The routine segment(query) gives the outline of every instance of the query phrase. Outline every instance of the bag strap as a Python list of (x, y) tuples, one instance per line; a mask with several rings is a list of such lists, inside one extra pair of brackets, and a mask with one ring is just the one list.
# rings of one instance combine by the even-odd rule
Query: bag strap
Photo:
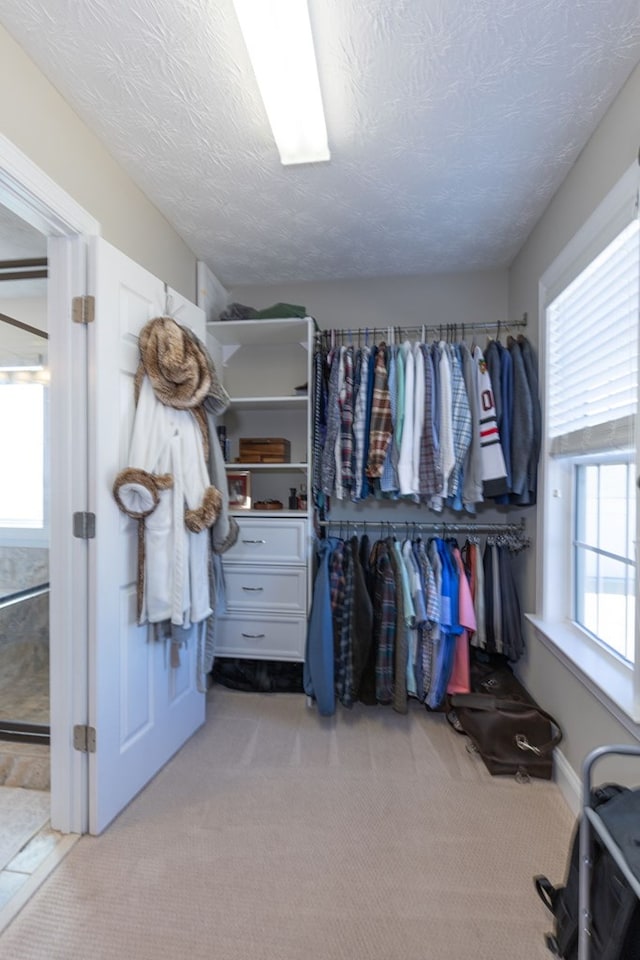
[(513, 700), (498, 698), (492, 695), (471, 693), (467, 694), (452, 694), (449, 701), (453, 707), (459, 707), (491, 712), (509, 711), (517, 713), (523, 713), (535, 710), (543, 718), (549, 721), (556, 732), (549, 741), (536, 749), (542, 754), (550, 753), (562, 740), (563, 734), (555, 718), (537, 705), (518, 700)]
[(533, 879), (536, 890), (541, 900), (550, 911), (554, 912), (558, 891), (556, 887), (552, 884), (546, 876), (542, 875), (536, 875)]

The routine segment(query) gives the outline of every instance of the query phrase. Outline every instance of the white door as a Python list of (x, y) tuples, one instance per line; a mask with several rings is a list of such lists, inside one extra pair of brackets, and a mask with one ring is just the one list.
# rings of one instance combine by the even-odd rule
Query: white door
[[(171, 668), (169, 647), (153, 639), (149, 630), (136, 624), (137, 524), (119, 511), (111, 492), (116, 473), (126, 465), (134, 411), (134, 376), (138, 362), (138, 332), (147, 321), (166, 312), (167, 294), (162, 282), (101, 239), (94, 237), (90, 251), (89, 290), (96, 298), (95, 322), (88, 325), (89, 381), (89, 510), (96, 515), (95, 539), (89, 540), (89, 725), (96, 729), (96, 751), (89, 754), (89, 832), (99, 834), (205, 720), (205, 696), (196, 689), (197, 628), (193, 628), (186, 648), (181, 648), (180, 667)], [(168, 291), (171, 314), (205, 341), (204, 312), (173, 291)]]

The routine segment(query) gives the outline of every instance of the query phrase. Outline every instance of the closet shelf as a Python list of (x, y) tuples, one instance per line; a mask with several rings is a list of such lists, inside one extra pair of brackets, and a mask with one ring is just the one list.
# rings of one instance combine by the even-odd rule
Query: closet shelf
[(283, 509), (281, 510), (268, 510), (266, 511), (254, 509), (245, 509), (241, 510), (230, 510), (231, 514), (235, 517), (241, 518), (262, 517), (268, 517), (269, 519), (288, 518), (303, 519), (308, 517), (308, 511), (302, 510), (298, 510), (292, 511)]
[(309, 334), (309, 318), (283, 318), (281, 319), (254, 319), (231, 321), (214, 321), (207, 324), (208, 331), (221, 345), (230, 346), (240, 346), (269, 344), (274, 345), (296, 342), (307, 342)]
[(229, 405), (233, 408), (253, 408), (259, 406), (268, 409), (305, 409), (308, 399), (306, 395), (274, 396), (231, 397)]
[(238, 470), (249, 470), (256, 471), (260, 470), (271, 471), (284, 471), (301, 470), (306, 471), (308, 464), (305, 462), (281, 462), (275, 463), (253, 462), (235, 462), (231, 463), (227, 462), (225, 465), (227, 471), (235, 472)]

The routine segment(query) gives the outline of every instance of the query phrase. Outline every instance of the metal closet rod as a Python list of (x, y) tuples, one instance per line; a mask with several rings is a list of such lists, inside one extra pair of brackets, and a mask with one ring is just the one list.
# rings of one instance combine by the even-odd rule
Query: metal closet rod
[(350, 518), (322, 520), (318, 521), (318, 527), (335, 527), (341, 525), (359, 527), (389, 527), (394, 531), (396, 526), (400, 527), (405, 526), (436, 532), (441, 531), (448, 533), (491, 533), (524, 536), (526, 528), (526, 521), (523, 516), (518, 522), (469, 522), (449, 521), (445, 520), (424, 522), (409, 520), (390, 521), (386, 520), (363, 520)]
[(460, 331), (463, 335), (468, 331), (474, 331), (481, 330), (486, 332), (496, 328), (498, 339), (502, 330), (510, 330), (516, 328), (525, 328), (528, 324), (528, 315), (525, 311), (521, 320), (510, 322), (497, 321), (493, 323), (471, 322), (457, 322), (442, 324), (424, 324), (408, 326), (393, 324), (383, 327), (330, 328), (319, 330), (313, 335), (317, 338), (326, 337), (333, 335), (350, 336), (370, 335), (374, 338), (381, 334), (388, 336), (389, 331), (396, 331), (400, 334), (416, 333), (425, 334), (430, 332), (450, 335), (451, 333)]

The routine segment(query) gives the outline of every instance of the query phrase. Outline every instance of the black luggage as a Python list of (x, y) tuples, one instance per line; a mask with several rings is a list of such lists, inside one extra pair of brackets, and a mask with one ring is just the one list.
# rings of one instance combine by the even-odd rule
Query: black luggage
[[(611, 855), (600, 841), (596, 833), (592, 830), (593, 850), (589, 903), (591, 916), (590, 924), (590, 960), (640, 960), (640, 903)], [(580, 821), (574, 831), (564, 886), (554, 886), (545, 875), (535, 877), (534, 882), (537, 892), (554, 917), (554, 930), (544, 938), (551, 953), (566, 960), (577, 960), (579, 928), (579, 845)], [(604, 820), (606, 806), (634, 792), (613, 783), (592, 789), (591, 805)]]

